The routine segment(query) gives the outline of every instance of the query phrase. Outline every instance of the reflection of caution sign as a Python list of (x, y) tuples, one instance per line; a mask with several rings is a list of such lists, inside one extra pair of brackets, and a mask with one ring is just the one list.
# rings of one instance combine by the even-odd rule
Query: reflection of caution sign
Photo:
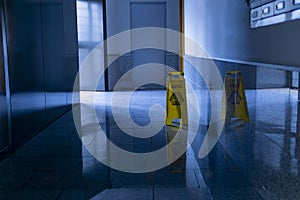
[(224, 84), (223, 104), (222, 117), (224, 119), (229, 120), (232, 118), (241, 119), (247, 122), (249, 122), (249, 118), (248, 111), (247, 102), (245, 94), (241, 72), (237, 71), (230, 71), (226, 73)]
[[(187, 149), (187, 135), (185, 130), (184, 132), (181, 128), (172, 126), (167, 126), (166, 129), (167, 138), (168, 146), (167, 150), (168, 154), (169, 163), (169, 170), (173, 173), (182, 173), (186, 168), (186, 155), (185, 153), (181, 153)], [(178, 159), (178, 155), (182, 155), (179, 157)], [(173, 162), (171, 164), (171, 161), (175, 161)]]
[(170, 72), (169, 74), (168, 72), (167, 87), (167, 96), (166, 101), (167, 99), (166, 106), (166, 125), (172, 125), (172, 120), (175, 119), (181, 119), (181, 123), (184, 125), (187, 125), (187, 108), (186, 99), (185, 80), (182, 72)]

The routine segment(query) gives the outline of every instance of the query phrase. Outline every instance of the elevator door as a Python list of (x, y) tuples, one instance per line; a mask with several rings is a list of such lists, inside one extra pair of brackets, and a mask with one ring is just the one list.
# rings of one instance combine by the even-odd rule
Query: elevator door
[(3, 6), (3, 2), (4, 1), (0, 0), (0, 154), (3, 150), (7, 149), (9, 140), (8, 126), (7, 119), (7, 113), (6, 94), (6, 90), (4, 64), (4, 58), (3, 43), (2, 22)]
[[(157, 2), (140, 2), (136, 3), (130, 3), (131, 25), (132, 29), (136, 28), (147, 27), (155, 27), (166, 28), (166, 4)], [(133, 51), (132, 57), (133, 67), (139, 66), (143, 64), (156, 63), (166, 65), (165, 56), (166, 54), (164, 50), (152, 49), (143, 49), (139, 50)], [(153, 65), (153, 70), (150, 75), (148, 72), (147, 74), (133, 73), (132, 79), (133, 87), (136, 88), (135, 84), (141, 82), (147, 77), (151, 76), (151, 80), (155, 82), (161, 83), (165, 83), (166, 75), (166, 70), (156, 69)], [(149, 84), (139, 88), (146, 89), (160, 89), (165, 88), (160, 85), (154, 84)], [(138, 36), (132, 35), (132, 46), (139, 43), (139, 39), (144, 39)], [(161, 35), (156, 37), (161, 43), (166, 44), (166, 35)]]

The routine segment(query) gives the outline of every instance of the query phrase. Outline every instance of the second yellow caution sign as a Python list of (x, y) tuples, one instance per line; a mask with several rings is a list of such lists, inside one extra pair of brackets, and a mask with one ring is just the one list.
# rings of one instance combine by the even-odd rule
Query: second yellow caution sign
[(172, 120), (175, 119), (181, 119), (182, 126), (183, 125), (187, 125), (188, 123), (187, 110), (186, 93), (185, 84), (185, 80), (183, 76), (183, 72), (170, 72), (168, 73), (167, 84), (166, 107), (166, 125), (172, 125)]
[(249, 122), (249, 119), (247, 103), (241, 72), (239, 71), (230, 71), (226, 73), (226, 75), (224, 83), (224, 91), (225, 89), (223, 96), (223, 107), (222, 118), (227, 121), (231, 119), (232, 118), (241, 119), (245, 121), (245, 122)]

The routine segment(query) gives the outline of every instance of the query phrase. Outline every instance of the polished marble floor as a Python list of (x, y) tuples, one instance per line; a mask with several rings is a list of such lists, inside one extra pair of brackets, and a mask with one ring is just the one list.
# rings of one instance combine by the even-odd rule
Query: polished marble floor
[[(283, 89), (267, 89), (265, 90), (247, 90), (247, 95), (250, 118), (250, 123), (235, 126), (234, 122), (226, 125), (219, 141), (207, 157), (202, 159), (198, 158), (198, 152), (208, 127), (204, 122), (200, 124), (194, 141), (183, 156), (173, 164), (153, 172), (143, 173), (131, 173), (119, 171), (106, 166), (94, 158), (85, 141), (90, 141), (91, 145), (96, 138), (89, 135), (78, 135), (74, 122), (74, 117), (71, 110), (21, 147), (14, 153), (0, 163), (0, 199), (87, 199), (99, 197), (106, 193), (118, 195), (124, 193), (131, 194), (149, 194), (152, 199), (174, 199), (177, 190), (183, 196), (187, 197), (193, 192), (208, 193), (200, 198), (227, 199), (300, 199), (299, 133), (298, 105), (298, 94), (295, 90)], [(75, 107), (80, 113), (79, 122), (82, 128), (90, 133), (94, 130), (92, 111), (95, 110), (97, 120), (107, 137), (116, 145), (125, 150), (138, 153), (144, 153), (160, 149), (167, 144), (169, 134), (173, 131), (164, 127), (156, 134), (147, 138), (138, 138), (127, 135), (124, 131), (131, 130), (135, 135), (143, 132), (139, 129), (135, 130), (126, 120), (122, 125), (126, 127), (122, 131), (114, 118), (112, 109), (115, 109), (117, 115), (123, 115), (123, 111), (127, 109), (134, 122), (140, 126), (145, 126), (150, 123), (149, 108), (154, 104), (165, 106), (165, 91), (137, 91), (131, 97), (128, 104), (120, 102), (117, 107), (113, 108), (112, 93), (98, 93), (82, 92), (81, 97), (81, 104)], [(103, 157), (109, 158), (108, 144), (101, 142), (96, 151)], [(152, 115), (158, 124), (165, 118), (159, 112), (156, 116), (154, 110)], [(199, 99), (208, 99), (199, 92)], [(127, 92), (120, 92), (121, 97)]]

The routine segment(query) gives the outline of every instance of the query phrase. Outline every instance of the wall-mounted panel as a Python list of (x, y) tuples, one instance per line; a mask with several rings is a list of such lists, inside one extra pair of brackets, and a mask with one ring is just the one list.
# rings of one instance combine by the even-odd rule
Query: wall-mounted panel
[(6, 24), (7, 28), (9, 68), (9, 75), (12, 117), (11, 121), (12, 127), (12, 148), (14, 149), (21, 145), (54, 120), (71, 108), (73, 87), (78, 68), (76, 13), (75, 0), (13, 0), (7, 2), (6, 8), (7, 12), (7, 19)]
[[(251, 20), (250, 24), (251, 28), (255, 28), (272, 25), (275, 24), (282, 23), (294, 20), (299, 20), (300, 18), (300, 1), (298, 0), (272, 0), (267, 2), (261, 1), (260, 2), (254, 1), (250, 2), (250, 9), (251, 7), (250, 16)], [(259, 19), (256, 15), (260, 13), (261, 13), (261, 17)]]
[(45, 96), (44, 87), (43, 48), (41, 26), (41, 16), (40, 1), (24, 0), (14, 0), (10, 1), (6, 1), (7, 5), (7, 25), (8, 45), (9, 67), (9, 73), (11, 97), (12, 120), (13, 148), (15, 148), (39, 131), (45, 124)]
[[(1, 152), (7, 148), (9, 143), (8, 123), (8, 118), (6, 98), (6, 84), (5, 79), (4, 62), (4, 58), (2, 30), (2, 19), (3, 13), (0, 13), (0, 152)], [(2, 3), (4, 2), (0, 1), (0, 12), (2, 12)]]
[[(67, 94), (67, 104), (70, 105), (73, 103), (79, 103), (79, 83), (74, 84), (75, 79), (78, 72), (79, 67), (78, 60), (78, 50), (77, 29), (77, 25), (76, 4), (76, 0), (62, 0), (63, 4), (63, 10), (64, 32), (64, 43), (65, 47), (64, 56), (64, 84)], [(73, 92), (73, 86), (77, 92), (75, 95)], [(77, 99), (73, 99), (74, 96)]]
[(67, 101), (65, 81), (65, 72), (66, 68), (64, 65), (64, 31), (63, 8), (63, 4), (62, 0), (52, 0), (50, 1), (44, 1), (41, 5), (42, 35), (43, 33), (43, 50), (45, 81), (46, 103), (46, 119), (47, 123), (55, 119), (61, 115), (62, 111), (67, 109)]

